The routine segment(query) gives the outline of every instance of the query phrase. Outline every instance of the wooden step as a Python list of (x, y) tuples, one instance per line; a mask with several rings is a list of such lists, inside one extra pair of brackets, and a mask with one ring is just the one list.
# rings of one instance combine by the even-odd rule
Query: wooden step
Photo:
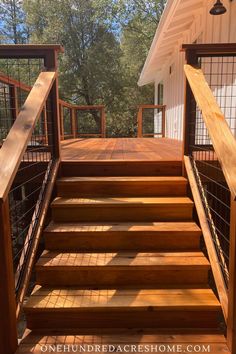
[(189, 198), (185, 197), (165, 198), (161, 197), (151, 198), (123, 198), (119, 197), (107, 198), (92, 198), (88, 199), (84, 198), (66, 198), (58, 197), (51, 203), (53, 220), (62, 222), (85, 221), (175, 221), (179, 220), (186, 221), (192, 219), (193, 203)]
[(136, 177), (68, 177), (60, 178), (57, 182), (57, 195), (64, 197), (74, 197), (119, 196), (130, 196), (128, 197), (137, 196), (186, 196), (187, 181), (185, 178), (180, 176), (176, 177), (149, 177), (141, 176)]
[[(189, 350), (195, 348), (195, 352), (202, 354), (207, 352), (217, 354), (230, 354), (227, 346), (225, 337), (221, 334), (208, 332), (206, 335), (203, 330), (199, 334), (193, 333), (179, 333), (175, 330), (169, 333), (162, 334), (151, 329), (147, 331), (141, 329), (131, 330), (126, 328), (122, 330), (115, 330), (120, 333), (113, 333), (99, 334), (99, 329), (94, 333), (83, 334), (78, 330), (73, 334), (65, 332), (49, 332), (46, 336), (43, 332), (35, 333), (29, 331), (22, 341), (16, 354), (41, 354), (43, 349), (50, 349), (57, 354), (66, 349), (66, 353), (73, 354), (77, 348), (84, 348), (86, 354), (88, 351), (92, 354), (97, 353), (95, 344), (102, 354), (106, 347), (108, 352), (116, 352), (119, 347), (121, 352), (130, 354), (134, 352), (131, 345), (138, 350), (143, 352), (145, 348), (151, 352), (153, 347), (156, 353), (160, 350), (166, 354), (171, 351), (172, 354), (176, 354), (180, 352), (186, 353)], [(105, 346), (103, 350), (101, 346)]]
[(62, 161), (61, 166), (61, 176), (67, 177), (82, 176), (182, 176), (182, 161), (176, 161), (172, 160), (166, 161), (146, 161), (124, 160), (118, 160), (114, 161), (104, 160), (95, 161), (93, 160), (89, 161), (89, 160), (84, 161), (80, 160), (81, 161)]
[(36, 287), (34, 291), (25, 306), (25, 311), (28, 328), (33, 329), (50, 328), (55, 330), (64, 328), (93, 328), (97, 327), (110, 328), (135, 328), (139, 327), (146, 328), (217, 328), (218, 318), (220, 311), (220, 305), (212, 290), (208, 289), (138, 289), (126, 290), (118, 288), (110, 290), (99, 290), (68, 288), (62, 288), (58, 289), (52, 288)]
[(157, 285), (186, 284), (201, 284), (201, 286), (207, 285), (208, 281), (208, 273), (210, 266), (208, 261), (202, 252), (161, 253), (139, 253), (135, 252), (105, 253), (64, 253), (45, 251), (40, 258), (36, 266), (36, 277), (37, 283), (42, 285), (63, 286), (132, 286), (143, 285), (153, 286)]
[(46, 249), (51, 250), (78, 251), (122, 251), (130, 250), (157, 251), (178, 251), (182, 250), (195, 251), (199, 249), (199, 239), (201, 235), (201, 229), (193, 222), (161, 222), (153, 223), (149, 222), (145, 223), (93, 223), (55, 223), (51, 222), (44, 232), (45, 242)]

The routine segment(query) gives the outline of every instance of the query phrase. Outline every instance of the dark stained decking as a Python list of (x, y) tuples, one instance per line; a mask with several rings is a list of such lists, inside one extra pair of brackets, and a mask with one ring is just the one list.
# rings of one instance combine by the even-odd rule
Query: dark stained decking
[(74, 139), (62, 141), (62, 161), (94, 160), (126, 160), (149, 161), (180, 161), (182, 158), (182, 142), (177, 140), (165, 138), (108, 138), (104, 139), (100, 138), (92, 138), (90, 139)]

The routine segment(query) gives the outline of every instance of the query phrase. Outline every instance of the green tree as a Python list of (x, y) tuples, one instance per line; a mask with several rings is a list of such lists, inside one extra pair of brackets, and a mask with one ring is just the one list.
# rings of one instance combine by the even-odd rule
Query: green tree
[(1, 0), (0, 7), (0, 43), (7, 43), (20, 44), (27, 43), (29, 36), (29, 32), (25, 22), (25, 14), (22, 5), (22, 0)]
[[(27, 22), (33, 34), (31, 37), (31, 42), (48, 43), (59, 43), (63, 45), (65, 49), (65, 53), (62, 58), (60, 68), (61, 73), (60, 77), (61, 97), (74, 103), (91, 105), (104, 103), (109, 107), (122, 89), (120, 60), (121, 54), (120, 44), (114, 34), (105, 23), (104, 14), (100, 17), (95, 5), (97, 1), (87, 0), (59, 0), (56, 7), (54, 1), (43, 0), (39, 2), (35, 0), (24, 1), (24, 7), (27, 14)], [(99, 123), (99, 117), (93, 112), (94, 119)]]

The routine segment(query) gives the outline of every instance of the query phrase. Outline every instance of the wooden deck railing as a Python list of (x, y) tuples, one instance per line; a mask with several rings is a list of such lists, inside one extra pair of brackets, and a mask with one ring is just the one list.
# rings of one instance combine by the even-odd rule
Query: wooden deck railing
[[(60, 119), (61, 135), (61, 140), (74, 139), (80, 137), (98, 137), (105, 138), (106, 134), (106, 128), (105, 105), (73, 105), (59, 99), (60, 110), (60, 114), (61, 120)], [(80, 122), (80, 114), (82, 115), (83, 112), (88, 112), (90, 117), (81, 118), (85, 122)], [(94, 123), (94, 126), (91, 132), (91, 123)], [(84, 126), (87, 120), (88, 122), (87, 127)], [(89, 123), (88, 118), (92, 118)]]
[[(106, 126), (105, 105), (75, 105), (59, 99), (60, 121), (60, 132), (61, 140), (71, 139), (81, 137), (100, 137), (105, 138), (106, 134)], [(22, 91), (27, 94), (31, 91), (32, 87), (28, 85), (21, 81), (16, 80), (9, 76), (1, 72), (0, 73), (0, 83), (7, 85), (9, 89), (11, 116), (12, 114), (12, 121), (14, 121), (19, 111), (19, 94), (18, 90)], [(94, 126), (91, 132), (91, 122), (87, 122), (88, 129), (86, 130), (85, 124), (88, 117), (82, 118), (83, 122), (79, 122), (80, 114), (82, 112), (86, 112), (90, 113), (90, 117), (92, 121)]]
[[(234, 135), (236, 124), (236, 118), (232, 113), (236, 103), (233, 93), (235, 88), (236, 68), (236, 45), (232, 44), (226, 45), (183, 45), (186, 52), (187, 64), (184, 68), (187, 79), (186, 90), (184, 146), (185, 164), (204, 237), (213, 273), (227, 328), (227, 341), (231, 353), (236, 353), (236, 334), (235, 330), (236, 322), (236, 141)], [(222, 102), (227, 103), (222, 106)]]
[[(35, 58), (44, 60), (44, 71), (40, 73), (41, 67), (37, 66), (39, 70), (38, 77), (20, 111), (16, 102), (11, 108), (12, 117), (16, 117), (12, 124), (0, 150), (0, 258), (0, 349), (3, 354), (14, 354), (18, 346), (17, 329), (17, 321), (19, 317), (22, 303), (28, 286), (35, 257), (43, 222), (44, 222), (60, 158), (59, 105), (58, 98), (57, 53), (63, 49), (59, 46), (53, 45), (32, 46), (0, 46), (0, 60), (2, 65), (12, 66), (12, 71), (19, 64), (21, 59), (30, 58), (24, 65), (24, 75), (27, 69), (30, 74), (32, 69), (30, 60)], [(8, 94), (11, 100), (17, 97), (16, 88), (20, 87), (29, 90), (26, 85), (19, 84), (19, 80), (13, 80), (9, 75), (8, 79), (9, 89)], [(4, 113), (9, 113), (7, 108)]]
[[(165, 137), (165, 123), (166, 125), (165, 118), (166, 120), (165, 115), (166, 106), (164, 105), (139, 105), (138, 110), (138, 115), (137, 119), (138, 127), (138, 138), (145, 137), (153, 137), (158, 136)], [(149, 118), (145, 117), (144, 112), (151, 111), (151, 114)]]

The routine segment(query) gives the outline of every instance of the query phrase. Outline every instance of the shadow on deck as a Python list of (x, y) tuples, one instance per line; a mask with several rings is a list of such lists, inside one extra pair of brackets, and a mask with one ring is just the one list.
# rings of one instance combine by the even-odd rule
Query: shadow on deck
[(109, 138), (105, 139), (97, 138), (92, 138), (90, 139), (73, 139), (62, 141), (62, 161), (95, 160), (95, 161), (104, 160), (123, 160), (146, 161), (182, 161), (182, 142), (177, 140), (166, 138)]

